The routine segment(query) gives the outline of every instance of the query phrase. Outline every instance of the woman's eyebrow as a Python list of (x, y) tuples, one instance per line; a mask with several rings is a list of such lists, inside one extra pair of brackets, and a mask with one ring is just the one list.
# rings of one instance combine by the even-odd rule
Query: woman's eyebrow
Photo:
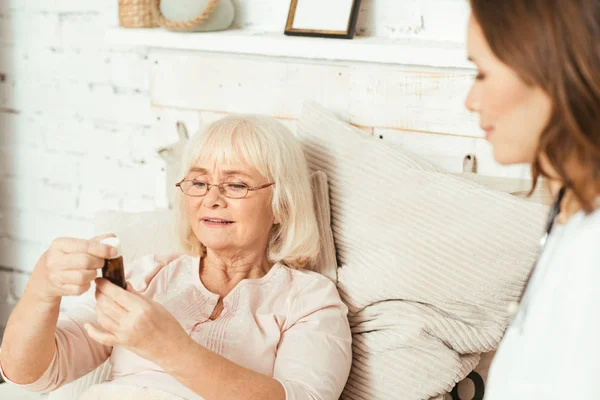
[(248, 178), (252, 178), (252, 175), (251, 175), (246, 172), (238, 170), (223, 170), (222, 173), (223, 175), (228, 176), (238, 175), (243, 176)]
[[(254, 177), (252, 175), (244, 171), (238, 170), (222, 170), (221, 173), (226, 176), (232, 176), (237, 175), (246, 177), (250, 178)], [(208, 170), (206, 168), (198, 167), (194, 167), (192, 168), (191, 168), (190, 172), (197, 172), (203, 174), (210, 174)]]
[(198, 172), (203, 174), (207, 174), (208, 172), (205, 168), (195, 167), (194, 167), (190, 169), (190, 172)]

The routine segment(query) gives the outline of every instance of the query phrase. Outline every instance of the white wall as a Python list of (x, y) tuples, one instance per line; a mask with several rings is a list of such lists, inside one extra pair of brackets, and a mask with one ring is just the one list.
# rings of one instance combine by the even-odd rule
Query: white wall
[[(158, 120), (150, 105), (148, 72), (150, 67), (146, 50), (106, 45), (104, 41), (105, 29), (116, 24), (117, 0), (0, 0), (0, 337), (10, 311), (18, 299), (37, 260), (55, 236), (88, 237), (93, 234), (92, 217), (98, 209), (141, 211), (161, 207), (165, 204), (163, 164), (156, 154), (157, 147), (174, 137), (174, 127)], [(468, 0), (376, 0), (363, 0), (357, 35), (463, 42), (465, 22), (468, 11)], [(239, 29), (282, 32), (288, 12), (289, 0), (235, 0), (238, 10), (235, 27)]]
[(92, 232), (91, 217), (100, 208), (131, 209), (152, 209), (157, 204), (155, 178), (162, 166), (147, 138), (153, 119), (148, 99), (148, 84), (145, 52), (139, 50), (108, 48), (103, 45), (105, 28), (116, 21), (116, 0), (0, 0), (0, 114), (0, 331), (14, 303), (18, 299), (37, 260), (54, 237), (68, 235), (88, 237)]

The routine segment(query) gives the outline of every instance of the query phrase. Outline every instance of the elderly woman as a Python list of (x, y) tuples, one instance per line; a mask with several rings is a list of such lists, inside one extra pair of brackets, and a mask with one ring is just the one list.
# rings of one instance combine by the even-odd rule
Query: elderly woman
[[(163, 257), (150, 255), (126, 267), (127, 291), (95, 275), (106, 259), (112, 257), (114, 249), (99, 242), (100, 237), (90, 240), (65, 238), (57, 239), (37, 263), (22, 297), (8, 321), (0, 357), (0, 369), (6, 380), (34, 391), (51, 391), (84, 375), (109, 359), (112, 365), (112, 380), (89, 389), (81, 398), (208, 399), (338, 399), (349, 374), (351, 362), (351, 336), (345, 309), (333, 283), (319, 274), (302, 269), (316, 259), (319, 243), (307, 165), (300, 147), (291, 132), (271, 117), (233, 116), (217, 122), (191, 140), (183, 163), (184, 179), (179, 183), (178, 226), (187, 255)], [(96, 293), (64, 315), (58, 315), (62, 296), (86, 294), (96, 278)]]

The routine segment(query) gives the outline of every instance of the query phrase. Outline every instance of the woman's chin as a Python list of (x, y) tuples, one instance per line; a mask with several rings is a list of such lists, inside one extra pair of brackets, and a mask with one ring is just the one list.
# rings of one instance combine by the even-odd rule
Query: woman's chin
[(519, 151), (511, 151), (511, 149), (501, 148), (498, 146), (494, 146), (493, 152), (493, 156), (496, 162), (501, 165), (506, 166), (512, 165), (529, 163), (531, 162), (530, 158), (517, 153)]
[(219, 252), (226, 251), (229, 249), (235, 248), (231, 242), (229, 241), (214, 240), (214, 237), (209, 240), (201, 241), (205, 247), (209, 250)]
[(232, 246), (222, 242), (209, 241), (205, 241), (203, 242), (202, 242), (207, 249), (216, 250), (220, 250), (225, 249)]

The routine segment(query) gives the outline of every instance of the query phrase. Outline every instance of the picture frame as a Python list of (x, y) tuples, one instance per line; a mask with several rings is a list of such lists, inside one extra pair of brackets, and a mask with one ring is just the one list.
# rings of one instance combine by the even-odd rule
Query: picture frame
[(285, 35), (344, 39), (352, 39), (355, 34), (361, 0), (292, 0), (290, 6), (287, 22), (285, 30)]

